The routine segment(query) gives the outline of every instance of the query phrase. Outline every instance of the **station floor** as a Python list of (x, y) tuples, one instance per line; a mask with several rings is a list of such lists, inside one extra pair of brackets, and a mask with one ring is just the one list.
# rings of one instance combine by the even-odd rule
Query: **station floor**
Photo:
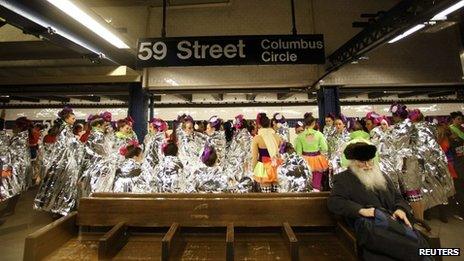
[[(0, 261), (14, 261), (23, 259), (24, 242), (27, 235), (37, 230), (43, 226), (53, 221), (52, 216), (46, 213), (35, 211), (32, 208), (32, 203), (37, 190), (33, 189), (23, 194), (17, 205), (15, 214), (7, 218), (5, 223), (0, 226)], [(449, 222), (445, 224), (436, 219), (439, 216), (435, 213), (432, 213), (432, 220), (429, 222), (435, 232), (440, 235), (442, 247), (451, 248), (461, 248), (461, 257), (446, 257), (442, 260), (464, 260), (464, 221), (459, 220), (451, 216), (449, 218)]]

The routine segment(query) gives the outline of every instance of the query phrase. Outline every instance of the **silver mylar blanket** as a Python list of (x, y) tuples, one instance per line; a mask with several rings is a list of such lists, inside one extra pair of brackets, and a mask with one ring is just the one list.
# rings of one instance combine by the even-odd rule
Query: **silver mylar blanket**
[(75, 208), (77, 197), (77, 182), (80, 168), (78, 164), (80, 155), (82, 155), (83, 146), (73, 133), (72, 126), (65, 125), (56, 139), (58, 140), (52, 146), (51, 152), (48, 159), (44, 161), (45, 165), (45, 176), (40, 186), (34, 202), (34, 209), (46, 211), (63, 215), (66, 215)]

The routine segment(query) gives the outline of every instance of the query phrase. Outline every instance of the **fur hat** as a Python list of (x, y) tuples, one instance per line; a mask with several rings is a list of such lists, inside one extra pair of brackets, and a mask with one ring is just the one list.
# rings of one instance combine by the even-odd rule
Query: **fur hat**
[(376, 150), (377, 150), (375, 145), (372, 145), (365, 142), (360, 141), (355, 143), (350, 144), (345, 148), (344, 153), (347, 160), (369, 161), (369, 160), (373, 159), (376, 155)]

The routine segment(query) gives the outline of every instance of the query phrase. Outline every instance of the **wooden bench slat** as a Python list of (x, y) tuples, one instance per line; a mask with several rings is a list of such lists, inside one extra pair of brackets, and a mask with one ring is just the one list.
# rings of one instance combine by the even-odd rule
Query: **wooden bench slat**
[(354, 232), (349, 228), (347, 226), (345, 222), (340, 222), (340, 220), (337, 224), (336, 230), (338, 238), (344, 243), (346, 247), (356, 255), (358, 255), (358, 248), (356, 238)]
[(161, 243), (162, 245), (162, 255), (161, 260), (163, 261), (167, 261), (171, 259), (175, 251), (181, 248), (181, 244), (182, 244), (180, 236), (180, 228), (179, 223), (173, 223), (168, 231), (163, 238)]
[(331, 192), (319, 192), (297, 193), (275, 193), (271, 194), (267, 193), (245, 193), (241, 194), (221, 193), (218, 194), (214, 193), (146, 193), (142, 194), (134, 193), (119, 193), (101, 192), (96, 193), (92, 193), (90, 197), (109, 198), (231, 198), (235, 198), (239, 199), (244, 198), (269, 198), (276, 197), (281, 198), (292, 197), (290, 198), (299, 197), (328, 197)]
[(227, 225), (226, 236), (226, 261), (233, 261), (234, 259), (234, 243), (235, 239), (234, 230), (234, 225), (231, 223)]
[(100, 260), (106, 260), (110, 259), (117, 254), (117, 252), (125, 246), (128, 241), (129, 236), (125, 222), (121, 222), (116, 225), (102, 237), (99, 239), (98, 256)]
[(27, 236), (25, 240), (24, 255), (23, 260), (32, 261), (36, 260), (40, 260), (48, 255), (68, 241), (68, 240), (77, 235), (78, 229), (76, 225), (77, 212), (73, 212), (57, 220), (46, 226)]
[[(326, 206), (327, 197), (297, 197), (291, 198), (283, 197), (235, 198), (231, 195), (227, 198), (166, 198), (162, 199), (150, 198), (83, 198), (80, 202), (78, 221), (79, 226), (112, 226), (122, 221), (126, 221), (128, 226), (153, 227), (169, 227), (174, 220), (186, 227), (224, 227), (231, 223), (238, 227), (280, 227), (285, 220), (296, 226), (335, 226), (335, 221)], [(252, 216), (253, 218), (243, 218)]]
[(287, 245), (291, 258), (292, 261), (296, 261), (299, 260), (299, 247), (297, 238), (293, 230), (287, 221), (282, 224), (282, 235)]

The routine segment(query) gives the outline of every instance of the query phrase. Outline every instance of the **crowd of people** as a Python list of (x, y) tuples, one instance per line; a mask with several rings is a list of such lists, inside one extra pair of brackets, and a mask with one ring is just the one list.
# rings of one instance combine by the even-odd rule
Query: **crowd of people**
[(370, 112), (362, 119), (347, 118), (342, 115), (327, 115), (322, 129), (312, 113), (306, 113), (295, 125), (296, 139), (290, 140), (290, 127), (283, 114), (277, 113), (271, 116), (260, 112), (254, 120), (246, 120), (243, 115), (237, 115), (233, 120), (225, 121), (214, 115), (207, 121), (196, 121), (189, 115), (181, 115), (170, 124), (159, 118), (153, 118), (148, 123), (148, 133), (141, 143), (132, 128), (133, 122), (130, 117), (114, 121), (109, 111), (89, 116), (85, 123), (77, 123), (72, 109), (66, 107), (58, 113), (58, 118), (50, 128), (36, 124), (24, 117), (17, 118), (12, 134), (6, 131), (0, 132), (0, 155), (2, 166), (0, 200), (9, 202), (5, 212), (12, 212), (20, 194), (35, 185), (39, 186), (34, 202), (34, 209), (65, 215), (77, 207), (78, 199), (96, 192), (157, 193), (225, 193), (270, 192), (315, 192), (332, 190), (336, 176), (350, 168), (350, 160), (344, 152), (348, 145), (364, 141), (376, 148), (373, 163), (394, 188), (409, 204), (415, 217), (422, 221), (425, 209), (448, 204), (449, 198), (455, 198), (457, 202), (463, 202), (464, 152), (464, 130), (461, 111), (450, 114), (450, 122), (428, 122), (418, 109), (411, 110), (401, 104), (392, 104), (389, 117)]

